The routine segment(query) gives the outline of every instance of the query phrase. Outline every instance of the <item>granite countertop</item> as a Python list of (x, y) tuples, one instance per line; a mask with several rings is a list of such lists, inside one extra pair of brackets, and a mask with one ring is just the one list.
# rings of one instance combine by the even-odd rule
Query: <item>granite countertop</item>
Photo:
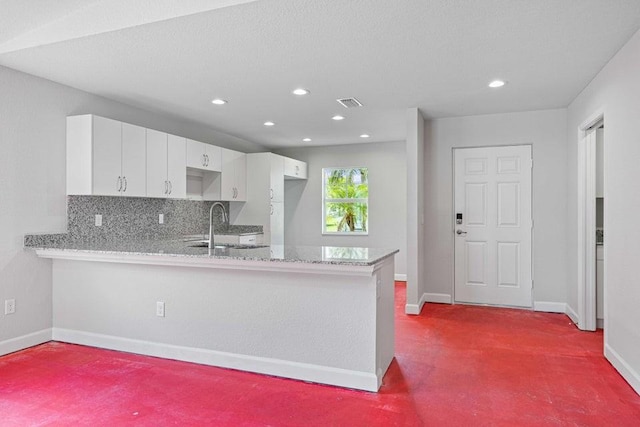
[(317, 246), (284, 246), (280, 245), (264, 246), (257, 246), (253, 248), (237, 248), (227, 247), (211, 249), (204, 247), (193, 247), (194, 242), (180, 238), (172, 239), (110, 241), (106, 240), (94, 241), (70, 240), (61, 235), (25, 236), (25, 248), (46, 251), (66, 251), (78, 253), (97, 254), (137, 255), (183, 257), (207, 259), (229, 259), (255, 261), (266, 261), (323, 264), (366, 266), (370, 266), (400, 251), (395, 249)]

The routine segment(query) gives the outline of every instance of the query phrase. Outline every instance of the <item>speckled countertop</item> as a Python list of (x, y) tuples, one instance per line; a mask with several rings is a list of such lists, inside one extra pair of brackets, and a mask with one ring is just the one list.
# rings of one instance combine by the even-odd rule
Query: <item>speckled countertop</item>
[(39, 241), (25, 242), (25, 248), (47, 251), (66, 251), (78, 253), (97, 254), (136, 255), (161, 256), (244, 260), (343, 265), (370, 266), (397, 253), (397, 249), (315, 246), (281, 246), (277, 245), (238, 249), (229, 247), (210, 249), (203, 247), (193, 247), (194, 242), (181, 239), (153, 240), (104, 241), (80, 241), (59, 238), (46, 241)]

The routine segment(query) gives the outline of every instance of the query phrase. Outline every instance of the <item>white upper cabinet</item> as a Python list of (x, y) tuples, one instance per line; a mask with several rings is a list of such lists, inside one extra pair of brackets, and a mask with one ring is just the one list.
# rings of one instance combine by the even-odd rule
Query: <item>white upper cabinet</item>
[(125, 124), (114, 120), (92, 115), (83, 115), (67, 117), (67, 195), (145, 196), (145, 139), (144, 128)]
[(285, 158), (282, 156), (274, 154), (270, 154), (269, 158), (270, 160), (270, 186), (269, 193), (271, 203), (284, 202), (284, 166)]
[(246, 201), (246, 154), (232, 150), (222, 148), (222, 162), (221, 183), (220, 187), (221, 193), (221, 200), (230, 201)]
[(284, 171), (285, 179), (307, 179), (307, 166), (306, 162), (301, 161), (285, 157), (284, 160)]
[(187, 167), (208, 171), (220, 172), (222, 167), (222, 149), (216, 146), (196, 141), (190, 139), (186, 139), (186, 159)]
[(186, 199), (186, 140), (185, 138), (172, 135), (168, 135), (167, 148), (168, 159), (167, 160), (167, 179), (169, 182), (169, 193), (167, 197), (177, 199)]
[(122, 123), (122, 177), (123, 181), (122, 194), (128, 196), (142, 197), (146, 195), (146, 128), (125, 123)]
[(147, 162), (146, 172), (147, 184), (146, 197), (171, 198), (186, 198), (186, 143), (185, 138), (178, 137), (154, 130), (148, 129), (146, 132), (147, 154), (146, 158)]

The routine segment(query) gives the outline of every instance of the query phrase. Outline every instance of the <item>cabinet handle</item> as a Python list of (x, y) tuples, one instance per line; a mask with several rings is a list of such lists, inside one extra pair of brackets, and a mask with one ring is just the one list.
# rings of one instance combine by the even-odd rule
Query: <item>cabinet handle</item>
[(273, 199), (273, 195), (274, 195), (273, 189), (270, 189), (270, 199)]
[(172, 183), (169, 179), (168, 184), (169, 182), (169, 194), (173, 193), (172, 192)]
[(165, 189), (164, 194), (168, 194), (168, 182), (169, 181), (165, 180)]
[(128, 191), (127, 190), (128, 183), (126, 177), (123, 177), (124, 185), (124, 187), (122, 191), (124, 192)]
[(299, 173), (299, 167), (300, 166), (296, 165), (295, 168), (296, 175), (300, 174)]
[(206, 165), (204, 165), (208, 167), (210, 162), (210, 160), (208, 154), (204, 156), (206, 156)]
[(205, 166), (206, 166), (206, 155), (204, 154), (202, 154), (202, 165)]
[(274, 211), (273, 205), (271, 203), (270, 208), (270, 214), (273, 215)]
[(118, 177), (117, 184), (118, 186), (117, 191), (120, 192), (121, 192), (122, 188), (122, 179), (119, 175)]

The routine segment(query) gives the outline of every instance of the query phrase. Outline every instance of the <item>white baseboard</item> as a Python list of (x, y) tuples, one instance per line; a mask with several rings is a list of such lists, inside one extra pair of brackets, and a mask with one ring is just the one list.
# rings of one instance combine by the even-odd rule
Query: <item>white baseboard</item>
[(576, 312), (569, 304), (566, 304), (566, 309), (565, 313), (571, 320), (575, 325), (579, 325), (579, 317)]
[(534, 311), (546, 312), (553, 313), (561, 313), (565, 314), (567, 310), (567, 303), (554, 302), (538, 301), (534, 301), (533, 306)]
[(0, 356), (4, 355), (28, 348), (37, 345), (48, 342), (52, 340), (52, 329), (48, 328), (32, 333), (0, 342)]
[(53, 328), (53, 340), (70, 343), (102, 348), (151, 356), (233, 369), (313, 382), (363, 390), (370, 391), (377, 391), (382, 380), (383, 371), (379, 379), (374, 373), (348, 370), (284, 360), (229, 353), (199, 348), (179, 346), (155, 342), (144, 341), (67, 329)]
[(405, 307), (405, 313), (411, 315), (419, 315), (422, 308), (425, 302), (426, 302), (425, 297), (426, 294), (423, 294), (418, 303), (419, 304), (406, 304)]
[(605, 356), (614, 367), (629, 384), (636, 392), (636, 393), (640, 395), (640, 374), (633, 369), (616, 351), (607, 344), (605, 344), (605, 348), (604, 352)]
[(412, 315), (419, 315), (423, 305), (427, 302), (433, 303), (437, 303), (452, 304), (452, 298), (450, 294), (428, 293), (424, 293), (419, 300), (418, 304), (405, 304), (405, 313)]
[(397, 281), (401, 281), (406, 282), (407, 280), (407, 275), (405, 274), (395, 274), (394, 276), (394, 280)]
[(452, 302), (452, 298), (450, 294), (430, 293), (426, 293), (422, 296), (425, 302), (436, 303), (451, 304)]

